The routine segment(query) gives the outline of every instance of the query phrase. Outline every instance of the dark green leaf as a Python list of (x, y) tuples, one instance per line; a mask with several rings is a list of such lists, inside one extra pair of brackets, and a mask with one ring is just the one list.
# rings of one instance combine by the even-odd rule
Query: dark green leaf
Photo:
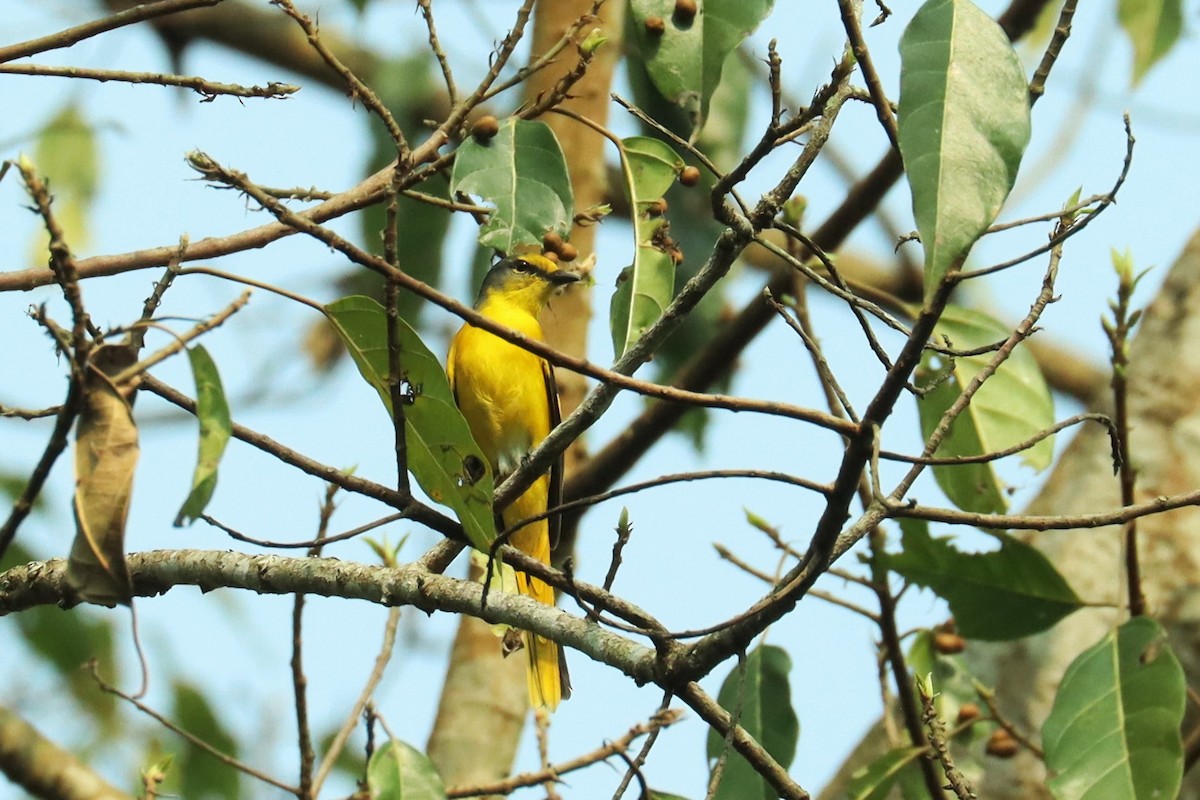
[(930, 589), (948, 602), (959, 631), (967, 638), (993, 641), (1015, 639), (1045, 630), (1083, 605), (1066, 581), (1040, 551), (1007, 535), (998, 535), (1001, 548), (992, 552), (974, 554), (957, 551), (946, 539), (933, 539), (922, 526), (905, 524), (903, 530), (901, 553), (884, 555), (884, 565), (912, 582)]
[(847, 787), (846, 797), (850, 800), (884, 800), (890, 796), (890, 792), (903, 771), (922, 757), (925, 748), (915, 747), (893, 749), (866, 766), (859, 769), (852, 775)]
[(1134, 52), (1132, 82), (1136, 85), (1154, 65), (1169, 52), (1178, 40), (1182, 31), (1183, 13), (1181, 0), (1118, 0), (1118, 18), (1133, 47)]
[(973, 244), (995, 219), (1013, 184), (1031, 130), (1026, 79), (1019, 60), (999, 24), (968, 0), (929, 0), (922, 5), (901, 38), (901, 84), (898, 117), (900, 147), (913, 196), (913, 212), (925, 252), (925, 294), (928, 299), (949, 271), (959, 268)]
[(390, 740), (372, 755), (367, 770), (369, 796), (371, 800), (444, 800), (446, 793), (442, 779), (428, 757), (405, 743), (397, 740)]
[[(967, 408), (957, 417), (935, 454), (939, 457), (975, 456), (1005, 449), (1026, 441), (1054, 423), (1053, 399), (1033, 355), (1020, 344), (976, 392)], [(932, 468), (939, 485), (955, 505), (965, 510), (986, 513), (1003, 513), (1007, 506), (1002, 483), (990, 463), (937, 465)], [(1003, 342), (1011, 333), (1003, 324), (979, 312), (948, 305), (934, 332), (941, 344), (949, 343), (955, 350), (967, 351)], [(963, 390), (994, 358), (993, 351), (976, 356), (954, 358), (950, 377), (917, 401), (923, 434), (928, 437)], [(1053, 457), (1053, 437), (1045, 438), (1019, 455), (1026, 465), (1038, 470), (1048, 467)], [(917, 373), (918, 386), (927, 386), (945, 376), (945, 357), (927, 353)]]
[[(734, 670), (723, 683), (718, 696), (718, 703), (738, 719), (739, 724), (785, 769), (792, 763), (799, 736), (799, 722), (791, 703), (789, 680), (791, 662), (787, 652), (778, 647), (764, 645), (753, 650), (745, 660), (743, 668)], [(765, 781), (742, 756), (730, 749), (715, 797), (719, 800), (746, 800), (759, 797), (771, 800), (777, 796)], [(710, 767), (714, 765), (726, 747), (724, 739), (711, 728), (708, 735), (707, 752)]]
[(649, 800), (687, 800), (684, 797), (677, 795), (651, 789), (649, 792)]
[[(472, 437), (466, 422), (457, 408), (442, 366), (411, 328), (401, 320), (399, 325), (402, 377), (412, 396), (404, 410), (408, 460), (408, 467), (425, 493), (433, 500), (453, 508), (471, 543), (485, 551), (496, 535), (491, 508), (493, 481), (487, 460)], [(383, 306), (369, 298), (356, 296), (341, 299), (326, 306), (327, 316), (346, 346), (364, 378), (376, 390), (390, 415), (391, 400), (388, 382), (387, 320)]]
[[(239, 752), (238, 742), (221, 721), (205, 695), (193, 685), (180, 681), (173, 685), (173, 710), (171, 715), (180, 727), (222, 752), (236, 758)], [(182, 796), (191, 800), (195, 798), (236, 798), (239, 794), (239, 772), (203, 750), (190, 744), (184, 744), (178, 763), (181, 779)]]
[(1186, 700), (1185, 676), (1161, 626), (1146, 616), (1131, 619), (1078, 656), (1067, 669), (1042, 732), (1047, 767), (1053, 774), (1048, 786), (1059, 800), (1142, 800), (1177, 797), (1183, 770), (1183, 749), (1180, 732)]
[(203, 346), (198, 345), (187, 350), (196, 388), (197, 408), (196, 414), (199, 425), (198, 457), (191, 490), (175, 520), (175, 526), (190, 524), (201, 514), (215, 491), (218, 466), (231, 435), (232, 428), (230, 412), (216, 364)]
[(472, 138), (464, 142), (457, 151), (451, 178), (451, 191), (481, 198), (495, 207), (480, 231), (479, 243), (505, 253), (512, 253), (517, 245), (541, 245), (544, 234), (552, 231), (568, 237), (573, 218), (573, 197), (564, 156), (556, 137), (546, 123), (507, 118), (494, 137), (482, 142)]
[[(720, 81), (723, 67), (728, 56), (770, 14), (774, 0), (698, 0), (698, 13), (690, 21), (676, 13), (674, 0), (630, 0), (632, 38), (641, 52), (647, 73), (662, 96), (685, 109), (694, 129), (701, 127), (708, 115), (710, 101)], [(657, 18), (660, 24), (646, 22)]]

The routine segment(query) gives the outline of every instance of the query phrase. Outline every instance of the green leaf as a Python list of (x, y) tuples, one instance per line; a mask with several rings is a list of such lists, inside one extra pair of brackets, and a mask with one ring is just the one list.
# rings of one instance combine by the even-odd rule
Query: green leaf
[(610, 317), (614, 346), (614, 358), (619, 358), (662, 314), (673, 296), (675, 277), (674, 262), (656, 237), (666, 224), (662, 211), (665, 205), (661, 198), (672, 185), (684, 163), (671, 147), (657, 139), (641, 136), (624, 139), (621, 144), (623, 172), (633, 214), (635, 241), (634, 262), (617, 277), (617, 289), (613, 296)]
[[(1053, 399), (1032, 353), (1020, 344), (977, 391), (968, 406), (956, 419), (935, 454), (939, 457), (975, 456), (1006, 449), (1029, 439), (1054, 423)], [(964, 510), (985, 513), (1002, 513), (1007, 507), (1003, 487), (990, 462), (984, 463), (937, 465), (932, 468), (939, 485), (955, 505)], [(1009, 337), (1011, 330), (999, 322), (976, 311), (948, 305), (935, 330), (935, 336), (949, 341), (954, 350), (966, 351), (999, 343)], [(954, 358), (950, 377), (917, 401), (923, 436), (928, 437), (965, 387), (986, 367), (995, 354), (989, 351), (980, 355)], [(1050, 465), (1053, 455), (1053, 437), (1048, 437), (1020, 453), (1023, 464), (1040, 471)], [(917, 373), (917, 386), (928, 387), (946, 375), (942, 357), (927, 352)]]
[[(88, 713), (103, 733), (116, 733), (116, 696), (100, 690), (90, 672), (81, 667), (90, 660), (96, 660), (107, 680), (119, 684), (119, 664), (114, 655), (113, 627), (108, 620), (84, 609), (65, 610), (52, 606), (36, 606), (13, 616), (22, 637), (33, 654), (44, 661), (60, 674), (73, 698)], [(34, 554), (14, 542), (7, 551), (0, 569), (37, 560)]]
[[(454, 510), (468, 538), (475, 547), (486, 550), (496, 535), (492, 510), (493, 480), (487, 460), (472, 437), (466, 422), (457, 408), (442, 365), (407, 324), (399, 320), (398, 330), (403, 383), (407, 385), (412, 400), (404, 408), (408, 462), (408, 467), (424, 492), (434, 501), (448, 506)], [(362, 376), (376, 390), (390, 416), (391, 400), (388, 382), (387, 320), (384, 307), (368, 297), (353, 296), (338, 300), (325, 307), (328, 318), (349, 351)]]
[[(719, 704), (734, 715), (740, 707), (739, 723), (785, 769), (790, 765), (794, 757), (799, 735), (799, 723), (791, 702), (789, 680), (791, 661), (786, 651), (778, 647), (763, 645), (752, 651), (747, 657), (742, 668), (733, 670), (723, 683), (718, 696)], [(756, 797), (773, 800), (775, 792), (741, 755), (730, 750), (715, 796), (716, 800), (745, 800)], [(714, 765), (726, 747), (723, 737), (710, 729), (707, 742), (707, 754), (710, 766)]]
[(1166, 55), (1179, 39), (1182, 29), (1182, 0), (1118, 0), (1118, 20), (1132, 44), (1134, 52), (1132, 82), (1135, 86), (1159, 60)]
[(457, 150), (450, 184), (451, 192), (477, 196), (496, 207), (480, 230), (479, 243), (505, 253), (512, 253), (517, 245), (541, 245), (545, 233), (553, 231), (564, 237), (569, 235), (573, 217), (573, 197), (564, 156), (556, 137), (546, 123), (508, 118), (502, 122), (498, 133), (486, 142), (468, 138)]
[(367, 777), (370, 800), (444, 800), (446, 793), (442, 779), (430, 759), (404, 742), (391, 739), (372, 755), (368, 766)]
[(1185, 677), (1160, 624), (1146, 617), (1137, 617), (1128, 621), (1077, 657), (1068, 667), (1042, 731), (1047, 767), (1054, 775), (1047, 785), (1059, 800), (1125, 800), (1177, 797), (1183, 770), (1183, 750), (1180, 732), (1186, 697)]
[(649, 796), (648, 800), (688, 800), (681, 796), (651, 789), (649, 792)]
[(885, 554), (883, 564), (913, 583), (930, 589), (948, 602), (959, 631), (967, 638), (992, 641), (1015, 639), (1045, 630), (1083, 605), (1066, 581), (1040, 551), (1008, 535), (998, 535), (1000, 549), (985, 553), (964, 553), (954, 548), (947, 539), (932, 538), (924, 525), (903, 524), (902, 552)]
[(639, 48), (649, 77), (662, 96), (685, 110), (694, 128), (701, 128), (708, 115), (710, 101), (719, 83), (726, 58), (766, 17), (773, 7), (773, 0), (697, 0), (698, 13), (690, 20), (677, 14), (675, 0), (629, 0), (632, 38)]
[[(76, 252), (87, 246), (89, 239), (87, 217), (99, 183), (99, 162), (96, 131), (75, 102), (69, 102), (43, 126), (38, 136), (34, 153), (34, 161), (39, 171), (48, 184), (54, 199), (53, 208), (68, 245)], [(34, 263), (44, 263), (49, 239), (45, 231), (39, 231), (34, 247)]]
[(189, 524), (199, 517), (211, 498), (216, 487), (218, 466), (231, 435), (231, 415), (216, 364), (203, 346), (198, 345), (187, 350), (196, 388), (197, 406), (196, 416), (199, 424), (198, 458), (191, 490), (175, 520), (175, 526)]
[(901, 84), (898, 114), (899, 144), (913, 196), (913, 211), (925, 253), (925, 297), (929, 298), (949, 272), (961, 266), (973, 244), (994, 220), (1010, 191), (1031, 132), (1027, 85), (1021, 64), (1000, 26), (969, 0), (928, 0), (918, 11), (900, 39)]
[[(178, 681), (173, 685), (173, 707), (172, 716), (180, 727), (229, 756), (237, 757), (240, 752), (237, 741), (221, 721), (206, 697), (199, 689), (189, 683)], [(239, 796), (239, 771), (223, 763), (207, 752), (191, 744), (185, 744), (178, 762), (181, 779), (181, 796), (188, 798), (235, 798)]]
[(855, 772), (848, 783), (846, 796), (848, 800), (885, 800), (903, 771), (922, 757), (925, 748), (913, 747), (892, 749), (879, 758)]

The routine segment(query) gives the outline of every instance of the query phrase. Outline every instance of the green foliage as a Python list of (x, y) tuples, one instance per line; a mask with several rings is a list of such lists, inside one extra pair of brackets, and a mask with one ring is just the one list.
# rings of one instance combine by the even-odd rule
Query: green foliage
[(1142, 800), (1176, 797), (1183, 773), (1183, 751), (1180, 729), (1187, 696), (1184, 674), (1160, 624), (1142, 616), (1128, 621), (1077, 657), (1067, 669), (1042, 732), (1047, 767), (1053, 775), (1048, 784), (1055, 797), (1064, 800)]
[(190, 492), (175, 520), (175, 526), (190, 524), (202, 513), (215, 491), (218, 466), (231, 435), (232, 427), (230, 411), (216, 364), (203, 346), (198, 345), (187, 350), (196, 388), (197, 408), (196, 415), (199, 425), (198, 459)]
[[(373, 75), (372, 85), (411, 143), (418, 141), (428, 130), (423, 121), (435, 114), (433, 107), (441, 101), (443, 88), (433, 77), (430, 59), (419, 56), (410, 56), (382, 63)], [(442, 273), (445, 240), (451, 218), (450, 212), (422, 200), (400, 194), (396, 199), (396, 243), (400, 269), (427, 284), (436, 285)], [(396, 144), (375, 115), (365, 115), (365, 119), (371, 138), (371, 150), (365, 163), (364, 174), (372, 174), (397, 158)], [(361, 227), (361, 237), (367, 249), (378, 254), (383, 253), (383, 239), (387, 218), (387, 203), (376, 203), (357, 214)], [(339, 283), (344, 294), (364, 294), (382, 299), (383, 282), (379, 274), (363, 269), (353, 269)], [(399, 293), (398, 306), (401, 316), (415, 327), (420, 328), (421, 314), (427, 303), (417, 295), (403, 291)], [(448, 178), (440, 172), (413, 188), (427, 195), (446, 200), (450, 198)]]
[[(52, 191), (54, 212), (69, 246), (76, 252), (87, 246), (89, 238), (87, 219), (98, 187), (100, 167), (95, 127), (84, 117), (77, 103), (67, 102), (55, 116), (46, 123), (38, 134), (34, 154), (34, 164)], [(48, 234), (40, 230), (34, 249), (34, 263), (45, 264)]]
[(711, 98), (720, 82), (726, 58), (770, 14), (774, 0), (705, 0), (697, 3), (700, 11), (690, 20), (676, 12), (675, 0), (629, 0), (632, 40), (639, 49), (646, 72), (661, 96), (684, 109), (693, 130), (702, 127), (708, 115)]
[(918, 11), (901, 38), (901, 87), (898, 113), (899, 143), (913, 197), (913, 211), (925, 253), (925, 295), (928, 299), (948, 273), (959, 268), (972, 246), (996, 217), (1011, 188), (1031, 132), (1027, 87), (1022, 66), (1000, 26), (969, 0), (928, 0)]
[[(117, 722), (115, 696), (100, 690), (91, 674), (82, 667), (90, 660), (95, 659), (106, 679), (119, 684), (119, 664), (115, 658), (113, 627), (107, 619), (85, 609), (65, 610), (51, 606), (36, 606), (13, 616), (16, 625), (32, 654), (60, 673), (71, 696), (99, 727), (101, 733), (112, 732)], [(36, 560), (36, 556), (18, 543), (12, 543), (0, 565), (0, 571)]]
[[(799, 722), (791, 703), (789, 676), (792, 664), (786, 651), (776, 646), (762, 645), (749, 653), (742, 667), (733, 671), (723, 682), (717, 700), (738, 722), (785, 769), (792, 763), (799, 736)], [(775, 792), (741, 755), (730, 749), (715, 796), (716, 800), (747, 800), (758, 797), (773, 800)], [(707, 743), (707, 754), (710, 766), (714, 765), (727, 745), (721, 736), (710, 728)]]
[(912, 582), (930, 589), (948, 602), (959, 630), (968, 638), (992, 641), (1015, 639), (1045, 630), (1083, 605), (1062, 576), (1040, 551), (1007, 535), (998, 535), (1001, 547), (993, 552), (973, 554), (958, 551), (945, 539), (932, 538), (924, 524), (909, 521), (904, 524), (901, 553), (883, 555), (884, 565)]
[(552, 130), (544, 123), (508, 118), (502, 122), (496, 135), (484, 141), (473, 138), (464, 142), (457, 151), (450, 183), (451, 192), (479, 197), (496, 208), (481, 228), (479, 238), (480, 244), (510, 255), (518, 245), (540, 245), (547, 231), (568, 237), (573, 218), (573, 196), (564, 155)]
[[(236, 758), (240, 752), (238, 742), (219, 718), (205, 695), (198, 687), (183, 681), (176, 681), (173, 687), (173, 708), (171, 715), (179, 726), (226, 755)], [(240, 773), (235, 769), (222, 763), (212, 755), (188, 742), (183, 747), (177, 763), (181, 778), (181, 795), (189, 799), (218, 798), (225, 800), (239, 796)]]
[(446, 792), (442, 779), (429, 758), (406, 743), (391, 739), (373, 754), (368, 765), (367, 775), (370, 800), (444, 800)]
[(674, 295), (675, 263), (655, 236), (667, 226), (662, 210), (665, 205), (661, 199), (674, 182), (684, 163), (672, 148), (659, 140), (648, 137), (631, 137), (621, 142), (623, 172), (633, 217), (635, 240), (634, 263), (620, 273), (612, 299), (610, 316), (615, 358), (619, 358), (660, 317)]
[[(940, 458), (974, 456), (1006, 449), (1029, 439), (1054, 423), (1053, 399), (1033, 355), (1019, 344), (973, 396), (969, 406), (957, 417), (934, 455)], [(941, 356), (927, 352), (917, 373), (917, 385), (926, 388), (941, 382), (917, 401), (923, 435), (928, 437), (968, 384), (988, 365), (996, 353), (989, 351), (978, 355), (953, 357), (947, 379)], [(1007, 507), (1003, 486), (989, 461), (984, 463), (936, 465), (932, 468), (938, 484), (958, 508), (981, 513), (1002, 513)], [(935, 336), (960, 352), (994, 345), (1006, 339), (1012, 332), (999, 322), (976, 311), (948, 305), (935, 330)], [(1050, 464), (1053, 454), (1053, 440), (1050, 436), (1019, 454), (1024, 464), (1040, 471)]]
[(889, 797), (897, 781), (905, 771), (922, 758), (925, 750), (919, 747), (901, 747), (889, 751), (874, 761), (856, 771), (848, 782), (846, 797), (850, 800), (885, 800)]
[(1135, 86), (1156, 63), (1168, 53), (1178, 40), (1182, 32), (1183, 12), (1181, 0), (1118, 0), (1118, 20), (1132, 44), (1134, 52), (1132, 75), (1132, 82)]
[[(478, 548), (485, 549), (496, 536), (491, 507), (493, 482), (487, 460), (472, 437), (466, 422), (457, 408), (442, 365), (407, 324), (399, 320), (398, 330), (402, 378), (409, 400), (404, 410), (409, 469), (424, 492), (433, 500), (453, 508), (470, 541)], [(377, 391), (382, 402), (391, 415), (391, 397), (388, 385), (387, 321), (384, 307), (370, 298), (354, 296), (341, 299), (326, 306), (327, 317), (350, 353), (364, 379)]]

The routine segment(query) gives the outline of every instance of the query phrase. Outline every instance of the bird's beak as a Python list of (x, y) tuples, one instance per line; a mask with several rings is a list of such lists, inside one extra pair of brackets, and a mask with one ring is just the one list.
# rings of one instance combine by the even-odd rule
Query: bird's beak
[(576, 273), (565, 271), (556, 271), (546, 276), (552, 283), (560, 286), (569, 284), (580, 280), (582, 276)]

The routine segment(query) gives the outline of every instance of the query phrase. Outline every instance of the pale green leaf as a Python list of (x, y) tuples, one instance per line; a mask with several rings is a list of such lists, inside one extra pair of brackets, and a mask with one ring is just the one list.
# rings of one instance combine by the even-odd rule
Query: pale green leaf
[(924, 748), (915, 747), (893, 749), (856, 771), (851, 777), (847, 785), (846, 796), (848, 800), (886, 800), (903, 771), (916, 763), (924, 755)]
[[(1027, 441), (1054, 423), (1053, 399), (1033, 355), (1020, 343), (976, 392), (966, 409), (957, 417), (935, 455), (941, 458), (971, 456), (1000, 451)], [(942, 381), (917, 401), (923, 434), (928, 437), (963, 390), (996, 356), (991, 351), (978, 355), (953, 357), (948, 379), (946, 359), (927, 352), (917, 373), (917, 384), (925, 388)], [(1003, 513), (1007, 506), (1003, 487), (990, 462), (984, 463), (937, 465), (932, 468), (939, 485), (955, 505), (965, 510), (986, 513)], [(968, 351), (1000, 343), (1010, 336), (1011, 329), (978, 311), (948, 305), (935, 330), (935, 340), (958, 351)], [(1053, 437), (1048, 437), (1020, 453), (1022, 463), (1039, 471), (1049, 466), (1053, 456)]]
[(635, 240), (634, 263), (618, 276), (617, 289), (612, 298), (610, 320), (614, 345), (614, 358), (619, 358), (662, 314), (673, 296), (675, 276), (674, 263), (656, 236), (666, 223), (661, 211), (664, 204), (661, 198), (672, 185), (684, 163), (671, 147), (659, 140), (647, 137), (631, 137), (621, 142), (623, 172), (633, 214)]
[(900, 148), (912, 193), (914, 215), (925, 253), (925, 293), (927, 300), (949, 272), (961, 266), (973, 244), (993, 222), (1010, 191), (1031, 132), (1027, 85), (1021, 63), (999, 25), (969, 0), (929, 0), (922, 5), (901, 37), (901, 83), (898, 118)]
[(1183, 13), (1181, 0), (1118, 0), (1118, 18), (1133, 47), (1134, 53), (1132, 76), (1132, 83), (1136, 85), (1155, 64), (1168, 53), (1178, 40), (1182, 31)]
[(367, 780), (370, 800), (445, 800), (446, 792), (442, 779), (430, 759), (403, 741), (390, 740), (372, 754), (367, 771)]

